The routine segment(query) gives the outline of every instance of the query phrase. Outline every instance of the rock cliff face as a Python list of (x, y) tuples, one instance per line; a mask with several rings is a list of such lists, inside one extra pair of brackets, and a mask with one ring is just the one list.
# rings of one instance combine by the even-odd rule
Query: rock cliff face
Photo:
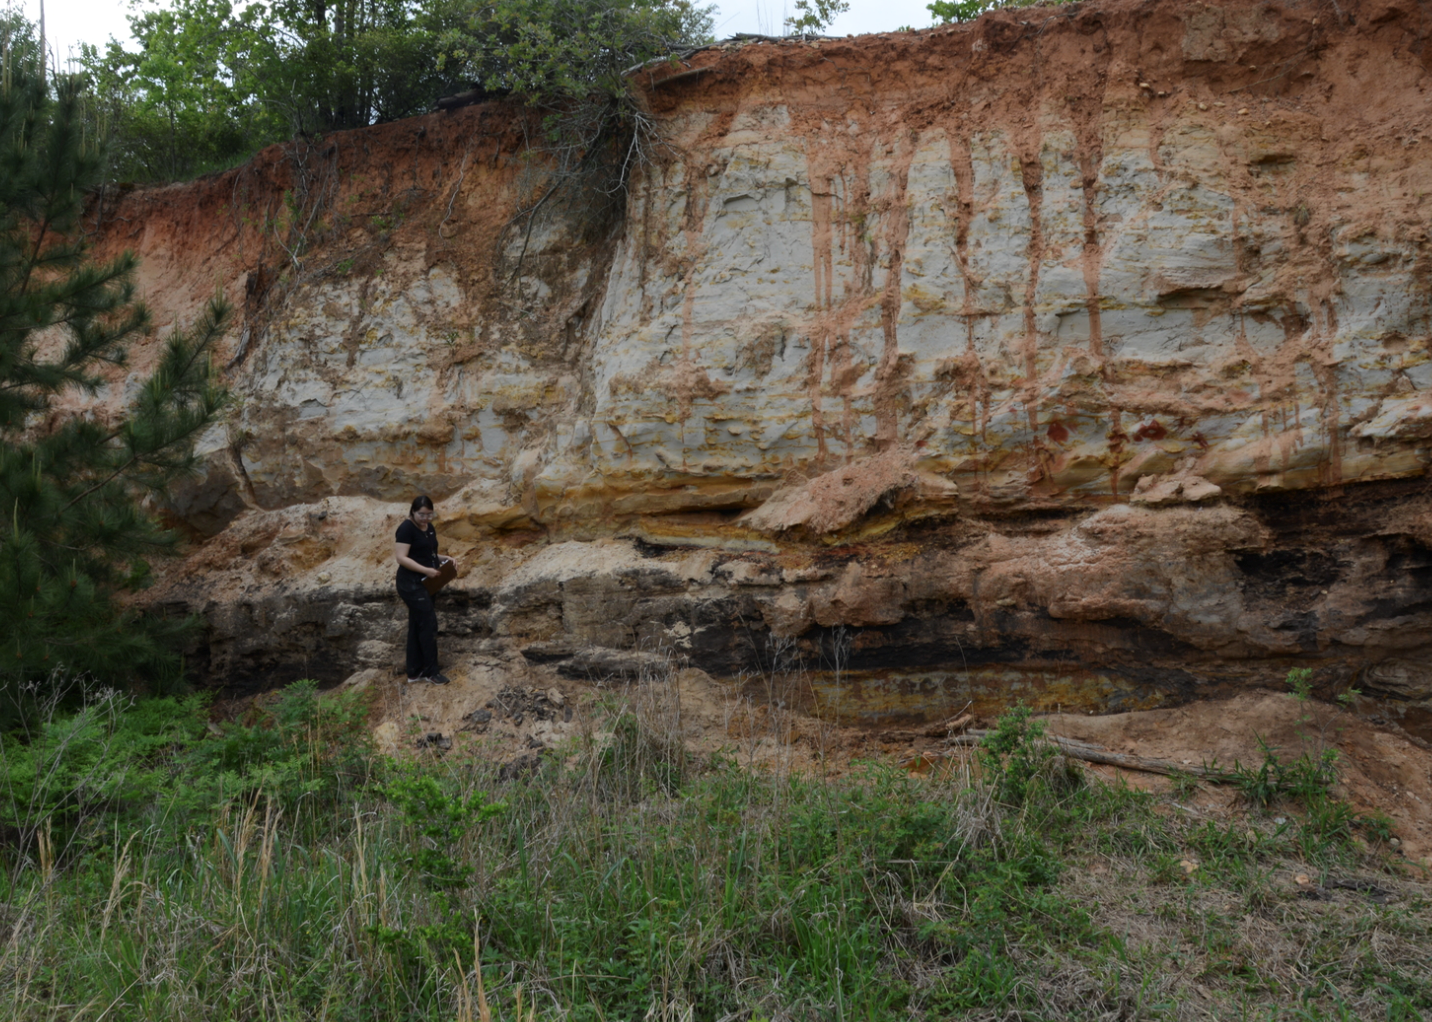
[(105, 197), (96, 210), (99, 247), (137, 249), (152, 305), (181, 318), (219, 286), (241, 309), (224, 359), (239, 403), (207, 443), (208, 474), (173, 502), (196, 545), (150, 598), (205, 613), (212, 627), (198, 659), (212, 682), (239, 686), (399, 665), (402, 618), (390, 587), (390, 535), (415, 491), (440, 499), (439, 532), (464, 563), (442, 615), (449, 660), (582, 675), (629, 672), (668, 652), (723, 678), (778, 678), (790, 698), (859, 719), (921, 716), (1016, 699), (1092, 709), (1159, 705), (1312, 667), (1326, 689), (1357, 685), (1413, 730), (1432, 724), (1432, 509), (1424, 480), (1432, 434), (1432, 318), (1427, 194), (1432, 193), (1432, 13), (1414, 0), (1295, 4), (1105, 2), (998, 12), (969, 25), (858, 39), (725, 44), (637, 75), (671, 146), (634, 184), (622, 223), (609, 229), (562, 208), (522, 216), (540, 194), (541, 160), (525, 157), (520, 113), (486, 105), (269, 151), (243, 169), (190, 184)]

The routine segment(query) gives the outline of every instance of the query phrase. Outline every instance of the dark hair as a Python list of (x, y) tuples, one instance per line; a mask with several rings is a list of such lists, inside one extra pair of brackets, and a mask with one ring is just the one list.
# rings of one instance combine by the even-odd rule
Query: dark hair
[(412, 501), (410, 508), (410, 517), (416, 513), (420, 509), (434, 510), (434, 506), (432, 500), (426, 495), (420, 495)]

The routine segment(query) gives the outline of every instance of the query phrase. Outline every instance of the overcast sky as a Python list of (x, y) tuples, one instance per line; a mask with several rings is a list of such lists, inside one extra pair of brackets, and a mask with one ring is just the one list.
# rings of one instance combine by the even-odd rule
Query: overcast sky
[[(101, 45), (112, 35), (122, 40), (128, 38), (127, 14), (130, 6), (124, 0), (45, 0), (47, 36), (51, 51), (63, 61), (69, 52), (83, 42)], [(927, 27), (932, 20), (925, 6), (930, 0), (851, 0), (851, 10), (836, 20), (830, 34), (854, 34), (887, 31), (908, 25), (918, 28)], [(792, 13), (792, 0), (726, 0), (720, 4), (715, 20), (717, 38), (723, 38), (739, 32), (778, 34), (784, 17)], [(20, 5), (31, 19), (38, 20), (40, 0), (21, 0)]]

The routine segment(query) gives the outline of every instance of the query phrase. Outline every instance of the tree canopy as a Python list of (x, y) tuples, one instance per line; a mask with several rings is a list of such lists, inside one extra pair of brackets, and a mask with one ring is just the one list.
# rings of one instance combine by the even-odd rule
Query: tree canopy
[(131, 50), (113, 39), (106, 48), (85, 47), (81, 61), (99, 96), (102, 127), (111, 139), (111, 176), (133, 180), (172, 180), (231, 165), (267, 144), (292, 137), (363, 126), (426, 112), (444, 95), (477, 88), (547, 110), (615, 100), (628, 94), (623, 71), (709, 38), (710, 12), (688, 0), (303, 0), (239, 3), (228, 0), (150, 0), (129, 19), (137, 47)]

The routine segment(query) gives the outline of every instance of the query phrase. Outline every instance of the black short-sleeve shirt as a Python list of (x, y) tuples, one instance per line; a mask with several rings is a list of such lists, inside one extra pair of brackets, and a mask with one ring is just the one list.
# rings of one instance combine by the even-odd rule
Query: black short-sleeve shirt
[[(405, 519), (398, 527), (395, 538), (396, 542), (410, 544), (408, 556), (421, 565), (435, 569), (439, 567), (438, 556), (438, 543), (435, 529), (430, 524), (425, 531), (419, 529), (412, 519)], [(399, 565), (398, 577), (412, 581), (426, 577)]]

